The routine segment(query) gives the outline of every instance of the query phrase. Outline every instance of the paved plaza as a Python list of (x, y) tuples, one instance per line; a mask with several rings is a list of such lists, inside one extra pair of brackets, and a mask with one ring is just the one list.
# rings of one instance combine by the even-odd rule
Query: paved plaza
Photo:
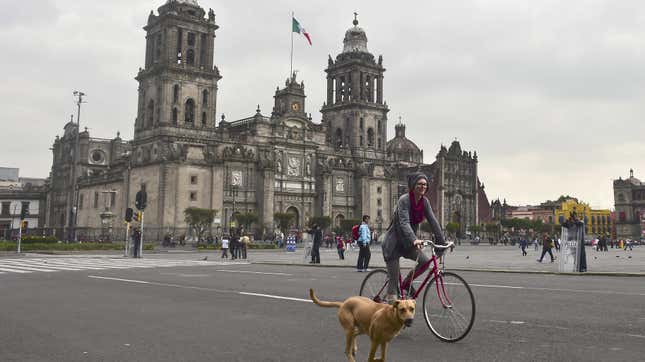
[[(484, 244), (475, 246), (462, 244), (457, 246), (453, 252), (446, 253), (445, 262), (446, 268), (452, 269), (521, 272), (558, 272), (559, 253), (555, 252), (556, 261), (551, 263), (548, 253), (541, 264), (535, 260), (541, 256), (541, 246), (536, 252), (532, 246), (527, 249), (528, 256), (521, 256), (521, 250), (516, 246), (491, 246)], [(629, 274), (645, 276), (645, 246), (638, 246), (629, 251), (609, 248), (608, 252), (597, 252), (590, 247), (586, 247), (588, 270), (587, 274), (601, 273), (606, 274)], [(258, 250), (249, 250), (249, 261), (254, 262), (294, 264), (308, 264), (304, 257), (304, 249), (300, 247), (294, 252)], [(345, 260), (339, 260), (336, 249), (321, 248), (321, 266), (336, 266), (355, 267), (358, 255), (358, 249), (351, 249), (345, 253)], [(380, 246), (373, 246), (370, 264), (370, 268), (377, 268), (385, 266)], [(402, 266), (411, 267), (413, 262), (402, 259)]]

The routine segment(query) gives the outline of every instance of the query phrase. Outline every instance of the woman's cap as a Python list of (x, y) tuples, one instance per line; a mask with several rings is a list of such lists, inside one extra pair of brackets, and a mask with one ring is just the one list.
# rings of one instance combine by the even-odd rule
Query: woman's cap
[(424, 174), (419, 172), (412, 174), (408, 176), (408, 185), (410, 190), (414, 189), (415, 184), (421, 179), (425, 179), (427, 183), (429, 181), (428, 177)]

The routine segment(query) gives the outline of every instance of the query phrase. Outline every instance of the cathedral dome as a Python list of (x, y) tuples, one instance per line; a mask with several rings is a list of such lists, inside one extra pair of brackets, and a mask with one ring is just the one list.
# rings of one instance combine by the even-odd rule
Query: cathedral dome
[(404, 161), (421, 163), (423, 158), (422, 152), (414, 142), (406, 138), (405, 133), (405, 125), (401, 124), (396, 124), (395, 129), (396, 137), (387, 142), (387, 153), (394, 161)]
[(343, 49), (343, 53), (356, 52), (362, 52), (369, 53), (367, 46), (367, 37), (365, 32), (362, 28), (358, 27), (358, 20), (355, 18), (353, 22), (354, 26), (346, 31), (345, 36), (343, 42), (344, 46)]
[(200, 7), (199, 6), (196, 0), (167, 0), (166, 4), (173, 3), (173, 2), (183, 4), (191, 5), (196, 7)]

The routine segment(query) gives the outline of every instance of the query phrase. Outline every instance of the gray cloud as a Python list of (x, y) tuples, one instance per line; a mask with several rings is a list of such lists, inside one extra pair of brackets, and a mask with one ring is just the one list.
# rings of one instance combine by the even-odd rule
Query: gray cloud
[[(645, 61), (645, 3), (633, 0), (614, 2), (595, 0), (547, 1), (509, 0), (466, 0), (393, 3), (382, 1), (327, 1), (322, 5), (292, 0), (274, 1), (199, 1), (201, 7), (214, 9), (219, 28), (215, 42), (215, 61), (224, 77), (219, 84), (218, 113), (226, 113), (228, 120), (250, 116), (259, 104), (264, 114), (270, 114), (274, 89), (283, 85), (289, 71), (290, 19), (291, 10), (313, 36), (313, 48), (297, 35), (294, 39), (294, 66), (307, 87), (307, 108), (317, 122), (320, 118), (319, 109), (325, 99), (325, 69), (328, 54), (335, 56), (342, 48), (343, 33), (351, 26), (352, 13), (358, 10), (360, 24), (367, 32), (369, 49), (376, 55), (383, 54), (386, 69), (385, 98), (390, 108), (390, 136), (400, 115), (408, 127), (408, 136), (424, 149), (427, 162), (432, 162), (439, 146), (458, 138), (465, 150), (478, 150), (481, 177), (490, 198), (504, 197), (514, 204), (537, 203), (566, 193), (575, 195), (597, 207), (613, 207), (611, 179), (626, 175), (632, 166), (637, 176), (645, 172), (643, 132)], [(22, 176), (47, 177), (51, 163), (50, 145), (75, 110), (71, 93), (76, 88), (88, 94), (81, 121), (95, 137), (113, 137), (118, 129), (124, 138), (131, 138), (136, 110), (137, 84), (133, 78), (143, 62), (145, 38), (143, 28), (150, 10), (161, 6), (166, 0), (109, 1), (33, 0), (28, 2), (2, 1), (0, 20), (0, 44), (6, 52), (0, 61), (2, 68), (0, 94), (4, 116), (2, 120), (3, 140), (0, 165), (20, 167)]]

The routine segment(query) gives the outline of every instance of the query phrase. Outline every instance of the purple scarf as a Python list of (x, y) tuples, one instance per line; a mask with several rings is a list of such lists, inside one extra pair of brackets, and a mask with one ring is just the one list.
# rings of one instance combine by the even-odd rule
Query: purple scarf
[(410, 224), (419, 224), (423, 221), (425, 217), (425, 213), (424, 196), (417, 202), (415, 196), (413, 192), (409, 192), (410, 206)]

